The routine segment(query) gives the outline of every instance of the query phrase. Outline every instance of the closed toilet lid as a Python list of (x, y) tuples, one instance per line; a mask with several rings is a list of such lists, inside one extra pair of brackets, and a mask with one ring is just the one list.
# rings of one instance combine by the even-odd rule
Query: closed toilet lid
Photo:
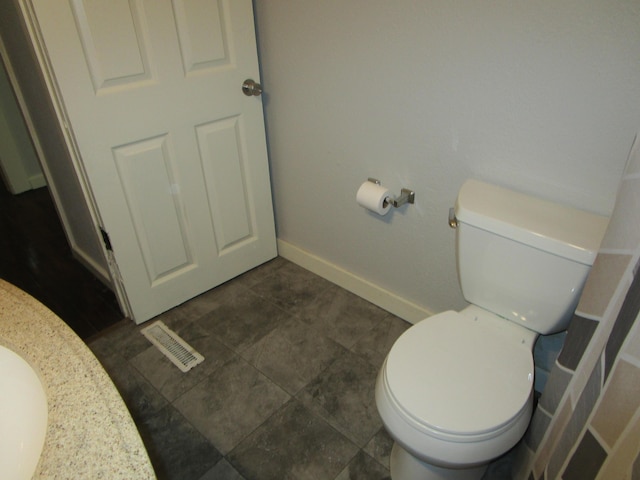
[(418, 323), (405, 332), (395, 343), (388, 355), (385, 368), (390, 393), (403, 413), (422, 425), (442, 432), (459, 435), (470, 435), (491, 432), (510, 422), (526, 405), (529, 400), (533, 383), (533, 360), (531, 350), (520, 342), (497, 334), (495, 328), (457, 312), (449, 311), (428, 318)]

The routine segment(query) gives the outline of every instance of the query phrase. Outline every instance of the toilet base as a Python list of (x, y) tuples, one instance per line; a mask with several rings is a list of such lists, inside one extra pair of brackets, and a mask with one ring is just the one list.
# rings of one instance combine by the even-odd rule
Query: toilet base
[(390, 471), (392, 480), (480, 480), (488, 467), (488, 464), (466, 469), (461, 469), (445, 468), (429, 464), (418, 459), (409, 453), (396, 442), (394, 442), (390, 458)]

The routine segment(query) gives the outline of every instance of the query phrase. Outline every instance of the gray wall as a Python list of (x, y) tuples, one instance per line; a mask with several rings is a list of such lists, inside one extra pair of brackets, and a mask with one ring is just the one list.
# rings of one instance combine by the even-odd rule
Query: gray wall
[[(640, 4), (639, 0), (560, 1), (396, 0), (305, 1), (255, 0), (275, 207), (279, 239), (424, 308), (427, 313), (465, 306), (457, 283), (454, 253), (454, 233), (447, 225), (447, 214), (464, 179), (473, 177), (602, 214), (610, 214), (631, 141), (640, 124)], [(395, 192), (405, 185), (416, 191), (416, 205), (401, 208), (382, 218), (367, 213), (354, 202), (357, 187), (371, 175)]]

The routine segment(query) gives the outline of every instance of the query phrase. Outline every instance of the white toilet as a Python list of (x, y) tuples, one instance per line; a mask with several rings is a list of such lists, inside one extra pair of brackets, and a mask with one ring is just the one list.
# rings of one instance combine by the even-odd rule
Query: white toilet
[(459, 279), (464, 297), (472, 304), (460, 312), (447, 311), (418, 322), (399, 337), (390, 351), (378, 376), (376, 387), (376, 403), (385, 427), (395, 441), (391, 455), (391, 476), (393, 480), (480, 479), (489, 462), (507, 451), (521, 439), (530, 421), (533, 405), (534, 365), (532, 351), (537, 335), (554, 333), (566, 329), (607, 226), (608, 219), (470, 179), (461, 187), (455, 207), (456, 245)]

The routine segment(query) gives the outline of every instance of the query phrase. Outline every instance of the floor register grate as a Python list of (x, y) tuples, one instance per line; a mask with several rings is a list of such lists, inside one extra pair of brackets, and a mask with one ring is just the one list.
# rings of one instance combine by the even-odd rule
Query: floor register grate
[(183, 372), (187, 372), (194, 367), (203, 361), (205, 358), (192, 347), (177, 334), (171, 330), (161, 321), (157, 321), (152, 324), (142, 329), (141, 333), (154, 345), (173, 363)]

